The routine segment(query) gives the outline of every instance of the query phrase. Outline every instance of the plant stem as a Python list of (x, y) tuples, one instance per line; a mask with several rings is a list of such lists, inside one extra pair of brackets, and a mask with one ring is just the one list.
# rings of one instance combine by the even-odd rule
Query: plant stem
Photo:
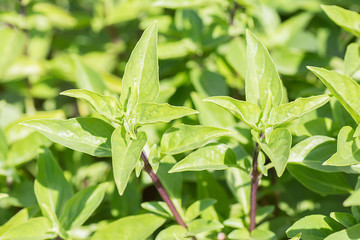
[[(253, 159), (252, 172), (250, 176), (251, 178), (251, 192), (250, 221), (249, 230), (250, 232), (255, 229), (256, 225), (256, 216), (257, 202), (257, 198), (258, 184), (261, 177), (261, 173), (258, 170), (258, 159), (259, 149), (259, 145), (256, 141), (253, 154)], [(261, 134), (260, 133), (260, 141), (264, 136), (265, 135)]]
[(182, 226), (186, 228), (188, 227), (181, 217), (178, 212), (170, 198), (166, 190), (162, 184), (158, 176), (153, 170), (148, 160), (148, 158), (145, 152), (143, 150), (141, 154), (141, 159), (143, 160), (144, 164), (144, 165), (143, 169), (148, 173), (152, 180), (157, 190), (161, 196), (164, 201), (165, 201), (173, 215), (177, 223)]

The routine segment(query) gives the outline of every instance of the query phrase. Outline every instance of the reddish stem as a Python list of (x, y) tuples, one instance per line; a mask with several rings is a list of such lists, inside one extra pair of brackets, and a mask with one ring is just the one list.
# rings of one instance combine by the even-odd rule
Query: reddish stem
[(145, 152), (143, 150), (141, 154), (141, 159), (143, 160), (144, 164), (144, 165), (143, 169), (148, 173), (154, 184), (157, 190), (161, 196), (164, 201), (165, 201), (173, 215), (177, 223), (182, 226), (186, 228), (188, 227), (181, 217), (178, 212), (170, 198), (167, 192), (156, 173), (154, 172), (148, 160), (148, 158)]

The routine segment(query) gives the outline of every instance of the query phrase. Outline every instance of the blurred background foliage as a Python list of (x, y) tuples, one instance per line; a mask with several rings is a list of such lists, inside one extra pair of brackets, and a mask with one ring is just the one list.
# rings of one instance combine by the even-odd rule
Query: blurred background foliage
[[(76, 190), (112, 179), (110, 159), (99, 159), (53, 144), (45, 137), (38, 133), (17, 124), (23, 120), (35, 118), (61, 118), (94, 115), (91, 108), (80, 102), (58, 94), (62, 91), (73, 88), (82, 88), (117, 97), (121, 92), (121, 77), (130, 54), (144, 29), (157, 19), (159, 32), (158, 49), (161, 90), (157, 102), (186, 106), (199, 110), (200, 114), (177, 120), (190, 124), (199, 124), (238, 129), (237, 142), (226, 138), (220, 139), (236, 149), (244, 149), (250, 152), (253, 145), (249, 129), (234, 119), (232, 115), (216, 106), (200, 101), (205, 97), (223, 95), (244, 99), (244, 82), (247, 67), (245, 29), (249, 29), (258, 36), (269, 50), (284, 83), (290, 100), (325, 93), (325, 88), (318, 79), (305, 68), (310, 65), (328, 68), (343, 72), (346, 67), (353, 79), (360, 80), (359, 61), (344, 63), (346, 57), (359, 60), (358, 44), (347, 50), (348, 45), (359, 40), (333, 23), (321, 9), (320, 4), (333, 4), (355, 11), (360, 11), (360, 2), (355, 0), (155, 0), (0, 0), (0, 149), (0, 192), (7, 193), (10, 197), (0, 200), (0, 224), (4, 223), (20, 209), (26, 207), (38, 212), (33, 185), (36, 174), (36, 158), (40, 145), (50, 147), (62, 168)], [(268, 178), (263, 178), (258, 199), (264, 211), (262, 226), (274, 232), (280, 240), (285, 238), (285, 230), (295, 221), (311, 213), (322, 213), (327, 215), (332, 211), (350, 212), (340, 204), (346, 197), (335, 191), (321, 191), (321, 183), (317, 186), (317, 179), (310, 180), (310, 185), (314, 184), (312, 191), (305, 189), (307, 179), (291, 175), (300, 166), (292, 165), (280, 180), (271, 171)], [(242, 223), (230, 220), (239, 217), (244, 194), (248, 197), (249, 187), (240, 187), (250, 179), (233, 168), (225, 171), (193, 173), (189, 172), (179, 175), (163, 174), (167, 180), (178, 178), (184, 207), (199, 199), (209, 197), (217, 199), (217, 203), (207, 213), (214, 213), (225, 224), (225, 233)], [(160, 200), (146, 175), (139, 179), (133, 177), (124, 194), (121, 198), (112, 184), (107, 191), (106, 198), (84, 228), (85, 237), (96, 229), (92, 224), (111, 220), (145, 211), (140, 205), (143, 201)], [(308, 136), (321, 135), (336, 137), (341, 125), (356, 125), (340, 104), (334, 100), (317, 111), (310, 113), (288, 126), (294, 137), (294, 144)], [(315, 164), (320, 164), (336, 151), (336, 142), (330, 142), (307, 158)], [(169, 124), (159, 124), (145, 128), (149, 138), (149, 144), (158, 143)], [(356, 179), (350, 174), (335, 173), (342, 178), (353, 186)], [(302, 167), (311, 175), (315, 173), (313, 169)], [(181, 159), (182, 155), (174, 157)]]

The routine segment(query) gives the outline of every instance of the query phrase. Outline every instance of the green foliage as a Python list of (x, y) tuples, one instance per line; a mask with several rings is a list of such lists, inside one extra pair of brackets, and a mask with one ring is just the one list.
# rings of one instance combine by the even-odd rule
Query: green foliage
[[(0, 240), (83, 239), (179, 240), (247, 239), (251, 240), (286, 239), (360, 239), (360, 106), (360, 29), (359, 4), (358, 0), (334, 1), (284, 1), (124, 0), (84, 1), (56, 0), (2, 0), (0, 11)], [(250, 194), (259, 184), (256, 197)]]

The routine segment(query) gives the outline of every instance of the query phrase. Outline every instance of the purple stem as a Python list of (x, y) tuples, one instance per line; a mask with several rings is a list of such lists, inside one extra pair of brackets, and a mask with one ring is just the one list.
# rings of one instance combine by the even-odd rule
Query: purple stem
[(143, 160), (144, 164), (144, 165), (143, 169), (148, 173), (154, 184), (157, 190), (161, 196), (164, 201), (165, 201), (173, 215), (177, 223), (182, 226), (186, 228), (188, 228), (186, 224), (182, 219), (174, 205), (165, 189), (156, 173), (153, 170), (150, 164), (149, 163), (148, 158), (145, 152), (143, 150), (141, 154), (141, 159)]
[[(250, 232), (255, 229), (256, 225), (256, 218), (257, 200), (257, 196), (259, 179), (261, 178), (261, 174), (258, 170), (258, 159), (259, 149), (259, 145), (256, 141), (253, 154), (253, 161), (252, 172), (250, 176), (251, 178), (251, 192), (250, 221), (249, 230)], [(264, 138), (264, 134), (260, 134), (260, 140)]]

